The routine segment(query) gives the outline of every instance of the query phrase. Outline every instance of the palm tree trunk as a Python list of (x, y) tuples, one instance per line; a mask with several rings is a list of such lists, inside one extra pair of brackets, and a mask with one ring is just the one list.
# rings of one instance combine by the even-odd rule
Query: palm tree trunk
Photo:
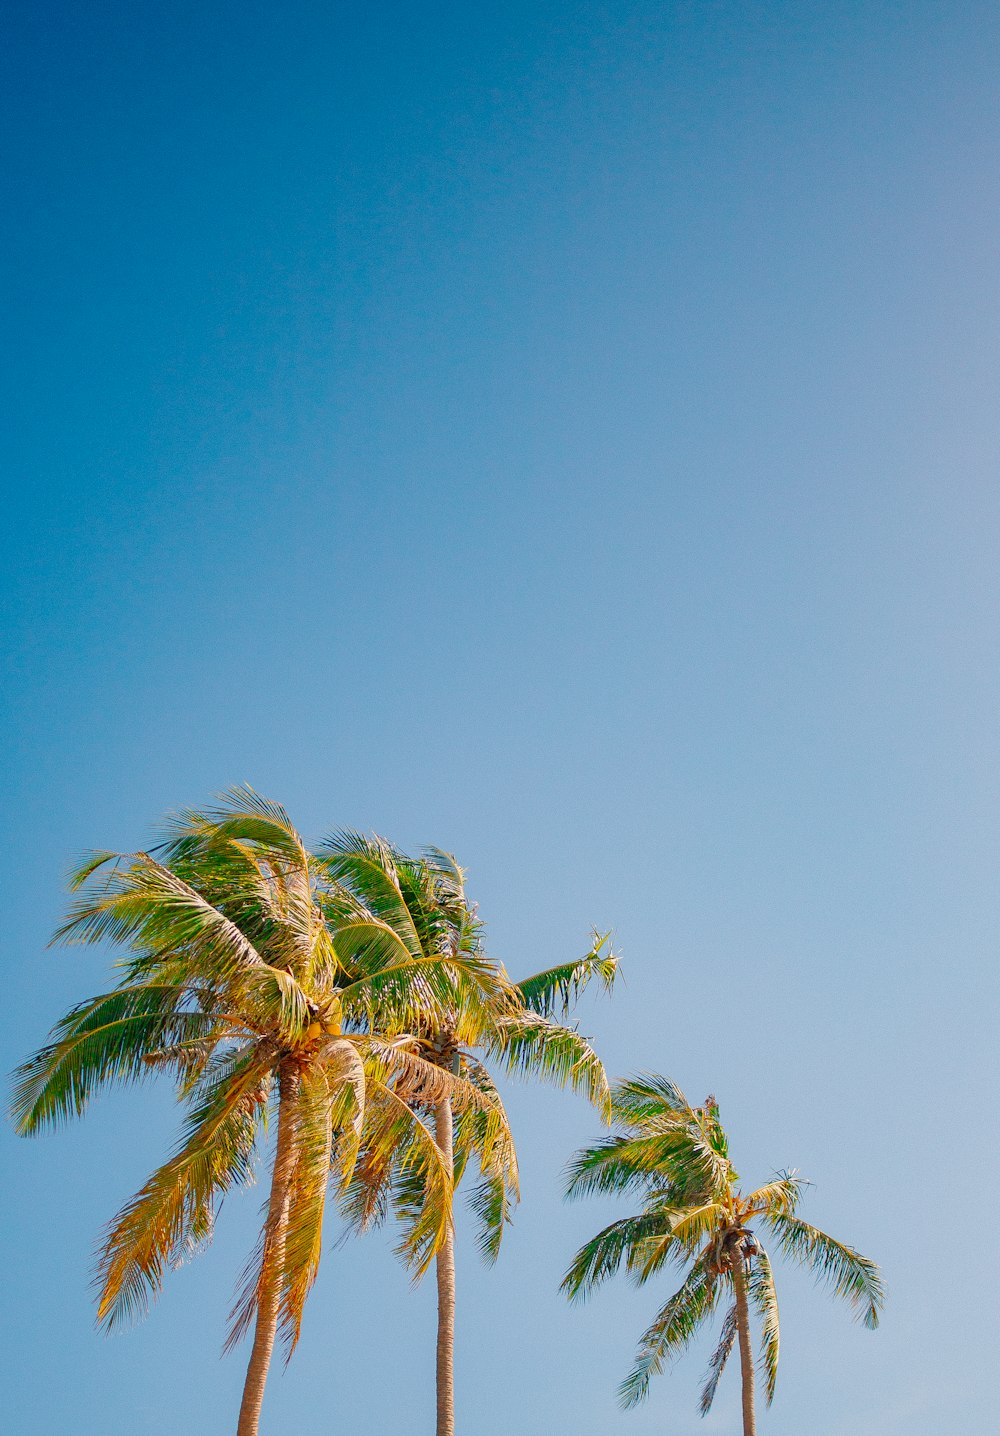
[(737, 1326), (741, 1363), (743, 1428), (744, 1436), (756, 1436), (755, 1402), (754, 1395), (754, 1370), (749, 1319), (746, 1278), (742, 1250), (738, 1247), (731, 1256), (730, 1267), (734, 1289), (737, 1317)]
[(276, 1335), (281, 1291), (281, 1269), (283, 1264), (292, 1176), (295, 1164), (294, 1109), (299, 1077), (293, 1072), (282, 1072), (279, 1077), (279, 1099), (276, 1147), (265, 1232), (254, 1339), (246, 1376), (236, 1436), (257, 1436), (264, 1390)]
[[(437, 1422), (435, 1436), (455, 1436), (454, 1395), (455, 1273), (454, 1222), (449, 1218), (447, 1235), (436, 1256), (438, 1312), (436, 1355)], [(435, 1138), (443, 1156), (449, 1180), (453, 1177), (453, 1120), (451, 1099), (446, 1097), (435, 1107)]]

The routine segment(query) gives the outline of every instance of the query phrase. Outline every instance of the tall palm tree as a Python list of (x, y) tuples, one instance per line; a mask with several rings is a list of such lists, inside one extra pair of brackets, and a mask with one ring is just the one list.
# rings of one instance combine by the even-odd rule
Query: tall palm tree
[[(610, 1091), (601, 1061), (586, 1038), (560, 1020), (592, 978), (611, 989), (618, 963), (605, 938), (596, 940), (586, 958), (542, 972), (516, 985), (500, 964), (495, 964), (495, 983), (486, 1002), (481, 988), (457, 981), (451, 1005), (426, 1015), (421, 1031), (425, 1057), (442, 1071), (463, 1079), (482, 1094), (485, 1106), (457, 1112), (450, 1092), (416, 1094), (412, 1106), (434, 1124), (435, 1137), (456, 1188), (471, 1163), (479, 1164), (480, 1179), (469, 1200), (478, 1223), (480, 1253), (495, 1261), (512, 1205), (518, 1198), (517, 1162), (513, 1139), (488, 1061), (511, 1073), (535, 1076), (584, 1092), (604, 1114), (609, 1111)], [(417, 859), (407, 857), (381, 838), (340, 833), (320, 848), (331, 875), (394, 929), (413, 956), (450, 950), (483, 960), (483, 928), (465, 890), (465, 874), (450, 854), (430, 848)], [(426, 1222), (427, 1191), (424, 1171), (410, 1160), (410, 1137), (402, 1131), (398, 1147), (363, 1148), (344, 1209), (359, 1229), (383, 1219), (392, 1206), (403, 1222), (405, 1255), (414, 1248), (413, 1232)], [(436, 1436), (454, 1436), (455, 1251), (452, 1223), (437, 1251)]]
[(713, 1315), (723, 1295), (730, 1301), (701, 1395), (702, 1414), (710, 1409), (722, 1371), (737, 1339), (740, 1353), (744, 1436), (756, 1434), (754, 1371), (750, 1325), (751, 1307), (761, 1322), (761, 1365), (768, 1404), (774, 1396), (779, 1350), (778, 1304), (770, 1259), (753, 1225), (763, 1226), (784, 1255), (810, 1268), (853, 1306), (866, 1327), (876, 1328), (884, 1299), (880, 1273), (875, 1264), (795, 1215), (805, 1183), (792, 1172), (782, 1172), (745, 1196), (740, 1191), (714, 1097), (692, 1110), (680, 1089), (663, 1076), (644, 1076), (617, 1084), (613, 1096), (614, 1130), (609, 1138), (577, 1154), (570, 1168), (568, 1194), (634, 1194), (643, 1200), (640, 1213), (613, 1222), (579, 1250), (561, 1285), (571, 1299), (585, 1296), (622, 1266), (640, 1287), (672, 1263), (685, 1269), (683, 1281), (642, 1335), (634, 1367), (618, 1389), (622, 1404), (628, 1408), (647, 1396), (649, 1383)]
[(238, 1426), (238, 1436), (256, 1436), (269, 1362), (279, 1332), (291, 1350), (298, 1338), (305, 1300), (317, 1274), (327, 1187), (350, 1182), (362, 1138), (374, 1151), (406, 1144), (430, 1195), (421, 1225), (411, 1233), (411, 1259), (426, 1262), (449, 1230), (451, 1179), (446, 1161), (407, 1101), (413, 1091), (482, 1109), (488, 1104), (472, 1085), (427, 1061), (413, 1032), (432, 1014), (443, 1014), (459, 979), (471, 991), (489, 983), (490, 968), (473, 954), (443, 953), (416, 961), (400, 951), (394, 932), (335, 885), (311, 856), (282, 808), (245, 789), (232, 792), (220, 809), (175, 818), (155, 853), (95, 854), (76, 871), (72, 886), (81, 893), (56, 937), (91, 943), (108, 939), (123, 948), (116, 987), (66, 1014), (45, 1046), (18, 1070), (12, 1111), (19, 1130), (28, 1135), (82, 1113), (101, 1085), (132, 1083), (162, 1069), (173, 1077), (188, 1111), (180, 1145), (111, 1223), (98, 1259), (98, 1322), (109, 1328), (144, 1311), (171, 1264), (207, 1239), (224, 1193), (253, 1179), (256, 1146), (271, 1114), (276, 1130), (268, 1203), (258, 1246), (241, 1279), (227, 1346), (254, 1328)]

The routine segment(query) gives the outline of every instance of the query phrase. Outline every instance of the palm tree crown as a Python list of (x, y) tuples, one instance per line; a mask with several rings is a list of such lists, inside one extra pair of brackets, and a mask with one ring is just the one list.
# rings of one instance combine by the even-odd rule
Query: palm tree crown
[(746, 1196), (740, 1191), (714, 1097), (693, 1109), (679, 1088), (662, 1076), (643, 1076), (617, 1084), (613, 1096), (614, 1131), (607, 1139), (577, 1154), (569, 1169), (568, 1194), (574, 1197), (592, 1193), (637, 1195), (642, 1211), (611, 1223), (578, 1251), (561, 1285), (571, 1298), (584, 1297), (623, 1266), (640, 1287), (672, 1263), (684, 1270), (683, 1280), (641, 1337), (635, 1364), (618, 1391), (623, 1405), (630, 1406), (647, 1396), (650, 1379), (687, 1345), (725, 1297), (727, 1309), (701, 1397), (701, 1412), (708, 1412), (728, 1357), (739, 1335), (744, 1383), (744, 1430), (753, 1433), (753, 1366), (749, 1345), (748, 1311), (752, 1307), (760, 1321), (760, 1361), (768, 1403), (774, 1395), (779, 1353), (778, 1306), (771, 1261), (757, 1231), (763, 1227), (784, 1255), (809, 1267), (853, 1306), (866, 1327), (876, 1327), (884, 1297), (878, 1268), (868, 1259), (802, 1220), (796, 1213), (805, 1183), (792, 1172), (782, 1172)]
[(319, 1261), (325, 1200), (331, 1179), (342, 1190), (351, 1182), (359, 1150), (397, 1149), (403, 1142), (429, 1196), (410, 1236), (413, 1258), (426, 1263), (449, 1230), (452, 1177), (430, 1133), (416, 1119), (408, 1099), (415, 1090), (483, 1111), (489, 1102), (473, 1085), (425, 1060), (416, 1030), (451, 1010), (457, 984), (486, 1002), (494, 980), (490, 967), (473, 953), (448, 950), (415, 959), (398, 945), (393, 931), (336, 884), (308, 852), (283, 809), (248, 790), (236, 790), (219, 809), (175, 818), (155, 854), (95, 854), (74, 874), (73, 887), (81, 892), (57, 937), (86, 943), (109, 939), (124, 948), (115, 988), (75, 1008), (56, 1026), (49, 1043), (18, 1070), (13, 1106), (15, 1121), (24, 1135), (83, 1113), (92, 1095), (106, 1083), (130, 1083), (162, 1070), (172, 1075), (187, 1113), (180, 1145), (112, 1222), (98, 1258), (99, 1322), (108, 1326), (142, 1312), (171, 1265), (210, 1236), (215, 1213), (225, 1192), (253, 1180), (256, 1150), (271, 1108), (277, 1131), (267, 1215), (233, 1310), (229, 1344), (256, 1327), (240, 1423), (240, 1434), (256, 1432), (264, 1381), (277, 1330), (293, 1348)]
[[(491, 1061), (509, 1073), (539, 1077), (583, 1092), (606, 1116), (610, 1109), (610, 1090), (602, 1063), (588, 1040), (563, 1020), (576, 997), (594, 979), (611, 989), (618, 962), (605, 939), (597, 939), (586, 957), (514, 984), (501, 964), (491, 966), (496, 980), (488, 992), (457, 980), (450, 1004), (427, 1010), (419, 1029), (424, 1057), (441, 1070), (463, 1079), (482, 1096), (484, 1104), (459, 1110), (448, 1093), (414, 1090), (410, 1101), (418, 1120), (430, 1122), (456, 1187), (471, 1164), (479, 1166), (479, 1180), (470, 1195), (482, 1256), (495, 1261), (518, 1189), (517, 1161), (512, 1134), (490, 1068)], [(464, 873), (450, 854), (430, 848), (417, 858), (408, 857), (381, 838), (341, 832), (320, 848), (330, 875), (365, 908), (394, 930), (400, 944), (418, 961), (443, 951), (459, 952), (485, 963), (482, 926), (466, 894)], [(424, 1221), (429, 1197), (424, 1170), (410, 1162), (410, 1138), (403, 1132), (398, 1147), (363, 1145), (344, 1207), (351, 1222), (361, 1230), (394, 1211), (404, 1230), (403, 1255), (409, 1258), (418, 1248), (412, 1237)], [(451, 1436), (454, 1431), (454, 1239), (451, 1230), (436, 1249), (438, 1298), (437, 1381), (437, 1436)]]
[[(502, 964), (485, 956), (483, 925), (465, 890), (465, 874), (450, 854), (428, 848), (417, 858), (409, 857), (382, 838), (347, 832), (334, 835), (320, 847), (321, 858), (329, 874), (371, 915), (387, 925), (416, 962), (444, 952), (461, 953), (492, 975), (492, 985), (455, 980), (449, 1000), (423, 1012), (417, 1022), (421, 1049), (427, 1061), (469, 1083), (483, 1095), (485, 1105), (455, 1112), (453, 1140), (456, 1187), (472, 1160), (480, 1167), (480, 1180), (469, 1199), (478, 1222), (480, 1251), (489, 1261), (496, 1258), (512, 1205), (518, 1198), (517, 1162), (509, 1125), (488, 1063), (512, 1075), (535, 1076), (583, 1093), (606, 1117), (610, 1112), (610, 1089), (602, 1062), (587, 1038), (564, 1020), (573, 1004), (592, 979), (611, 990), (619, 963), (605, 937), (595, 937), (593, 947), (583, 958), (539, 973), (517, 984), (511, 980)], [(421, 1176), (410, 1168), (407, 1142), (384, 1163), (363, 1145), (347, 1209), (360, 1228), (383, 1218), (392, 1205), (407, 1228), (422, 1205)], [(415, 1111), (431, 1112), (439, 1104), (431, 1095), (416, 1092), (410, 1102)]]

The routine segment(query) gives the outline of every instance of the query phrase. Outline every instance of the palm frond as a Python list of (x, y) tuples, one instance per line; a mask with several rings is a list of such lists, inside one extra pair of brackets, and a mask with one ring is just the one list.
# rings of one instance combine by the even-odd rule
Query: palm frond
[[(400, 951), (392, 930), (365, 920), (355, 920), (338, 928), (333, 939), (342, 962), (360, 969), (360, 974), (341, 988), (341, 997), (346, 1009), (357, 1013), (372, 1026), (410, 1028), (422, 1025), (449, 1025), (457, 1007), (479, 1012), (479, 1024), (489, 1017), (498, 982), (496, 966), (487, 959), (473, 956), (441, 954), (413, 959)], [(392, 946), (397, 948), (393, 961)]]
[(465, 871), (458, 863), (454, 855), (434, 846), (429, 846), (421, 850), (421, 858), (433, 874), (436, 880), (441, 881), (448, 885), (450, 895), (460, 901), (464, 901), (465, 886)]
[(719, 1382), (733, 1347), (737, 1334), (737, 1309), (734, 1304), (725, 1317), (719, 1341), (710, 1359), (708, 1372), (700, 1396), (699, 1406), (702, 1415), (707, 1415), (713, 1403)]
[(404, 1101), (414, 1107), (433, 1107), (445, 1099), (450, 1100), (455, 1111), (459, 1112), (467, 1109), (500, 1119), (491, 1096), (475, 1083), (428, 1060), (412, 1049), (413, 1039), (405, 1035), (394, 1039), (366, 1036), (355, 1039), (365, 1059), (366, 1072), (387, 1082), (392, 1081), (396, 1092)]
[(236, 784), (220, 794), (219, 801), (221, 806), (209, 812), (216, 822), (223, 822), (232, 815), (244, 814), (248, 816), (267, 820), (278, 832), (292, 835), (297, 841), (295, 847), (302, 851), (302, 844), (286, 810), (281, 804), (260, 794), (250, 784)]
[(682, 1090), (669, 1078), (660, 1074), (642, 1073), (616, 1083), (614, 1094), (614, 1119), (625, 1126), (641, 1128), (647, 1121), (673, 1115), (685, 1118), (693, 1110)]
[(478, 1159), (481, 1180), (470, 1196), (469, 1203), (476, 1220), (476, 1239), (480, 1254), (490, 1265), (497, 1260), (506, 1226), (510, 1223), (513, 1207), (519, 1199), (519, 1179), (517, 1159), (508, 1117), (499, 1093), (486, 1067), (469, 1055), (466, 1059), (467, 1079), (488, 1099), (488, 1111), (467, 1108), (456, 1113), (454, 1146), (455, 1154), (454, 1186), (458, 1187), (466, 1165), (473, 1156)]
[(736, 1177), (728, 1157), (725, 1135), (712, 1098), (702, 1108), (692, 1109), (680, 1088), (667, 1078), (656, 1074), (644, 1074), (616, 1083), (612, 1095), (612, 1118), (618, 1132), (611, 1142), (595, 1146), (578, 1158), (571, 1169), (570, 1196), (595, 1191), (619, 1191), (634, 1187), (655, 1188), (670, 1183), (672, 1204), (684, 1207), (706, 1197), (727, 1192)]
[(768, 1182), (749, 1194), (745, 1200), (757, 1213), (764, 1215), (776, 1212), (785, 1215), (794, 1215), (804, 1189), (809, 1184), (794, 1171), (783, 1171), (778, 1173)]
[(166, 971), (171, 955), (188, 980), (217, 986), (241, 982), (247, 1000), (269, 1010), (276, 1006), (278, 1020), (290, 1031), (302, 1030), (308, 1020), (308, 1006), (301, 988), (290, 973), (267, 963), (239, 925), (172, 870), (142, 852), (127, 869), (115, 872), (99, 896), (88, 895), (71, 905), (69, 918), (56, 933), (57, 940), (95, 942), (107, 939), (125, 946), (136, 945), (153, 956), (153, 970)]
[(111, 851), (103, 850), (93, 850), (85, 854), (70, 870), (68, 874), (68, 886), (70, 891), (76, 891), (88, 882), (95, 873), (110, 862), (118, 863), (125, 856)]
[(501, 1174), (490, 1172), (475, 1186), (469, 1198), (469, 1205), (477, 1224), (477, 1247), (482, 1259), (491, 1266), (498, 1258), (505, 1229), (510, 1222), (513, 1204), (510, 1186)]
[(617, 975), (619, 958), (610, 947), (610, 932), (600, 936), (596, 931), (591, 949), (583, 958), (542, 971), (515, 984), (516, 991), (524, 1007), (530, 1011), (548, 1018), (559, 1015), (565, 1018), (591, 981), (597, 980), (606, 992), (612, 992)]
[(664, 1189), (669, 1195), (668, 1206), (687, 1207), (728, 1191), (730, 1183), (730, 1167), (704, 1140), (700, 1131), (681, 1119), (674, 1123), (661, 1119), (641, 1135), (615, 1135), (576, 1154), (568, 1169), (567, 1195), (572, 1198), (593, 1194), (612, 1194), (638, 1191), (662, 1201)]
[[(322, 1245), (324, 1212), (331, 1171), (334, 1143), (334, 1128), (360, 1129), (364, 1111), (356, 1112), (358, 1090), (349, 1077), (346, 1081), (324, 1064), (315, 1063), (301, 1071), (293, 1109), (295, 1163), (290, 1182), (280, 1285), (279, 1325), (286, 1345), (286, 1359), (290, 1357), (299, 1339), (304, 1304), (318, 1274)], [(354, 1163), (349, 1156), (347, 1177)]]
[(373, 1080), (365, 1135), (368, 1150), (381, 1154), (381, 1164), (395, 1173), (395, 1179), (411, 1196), (397, 1253), (413, 1269), (415, 1280), (422, 1276), (444, 1239), (452, 1218), (452, 1183), (440, 1149), (424, 1122), (390, 1086)]
[(627, 1409), (646, 1398), (651, 1378), (661, 1373), (670, 1358), (680, 1353), (693, 1338), (704, 1320), (712, 1313), (716, 1300), (716, 1284), (710, 1273), (700, 1264), (695, 1264), (682, 1285), (661, 1310), (654, 1321), (642, 1335), (633, 1369), (619, 1387), (619, 1403)]
[(499, 1017), (489, 1032), (483, 1034), (483, 1044), (512, 1074), (537, 1077), (583, 1093), (604, 1116), (610, 1112), (611, 1095), (604, 1066), (588, 1039), (574, 1029), (537, 1014)]
[(406, 859), (384, 839), (345, 830), (331, 835), (320, 844), (318, 860), (325, 871), (363, 903), (374, 919), (391, 929), (411, 958), (425, 956), (413, 916), (404, 899), (400, 888), (399, 864)]
[(656, 1174), (653, 1161), (635, 1160), (630, 1139), (622, 1134), (616, 1134), (577, 1152), (567, 1166), (565, 1195), (571, 1199), (597, 1194), (604, 1195), (624, 1194), (633, 1190), (647, 1191)]
[(112, 1222), (98, 1259), (97, 1281), (99, 1291), (98, 1322), (110, 1328), (141, 1315), (161, 1287), (164, 1273), (210, 1236), (218, 1198), (233, 1185), (244, 1185), (253, 1180), (253, 1156), (260, 1108), (265, 1099), (265, 1074), (252, 1051), (244, 1060), (241, 1072), (206, 1094), (187, 1120), (185, 1138), (175, 1156), (157, 1170)]
[(776, 1289), (770, 1260), (765, 1250), (759, 1246), (755, 1257), (748, 1286), (750, 1299), (761, 1317), (761, 1348), (759, 1362), (764, 1382), (767, 1404), (771, 1403), (775, 1394), (780, 1348), (780, 1323)]
[(74, 1007), (53, 1029), (52, 1040), (15, 1071), (11, 1113), (18, 1131), (25, 1136), (83, 1113), (96, 1089), (109, 1083), (133, 1083), (151, 1075), (150, 1057), (202, 1038), (217, 1036), (219, 1030), (213, 1016), (184, 1007), (189, 995), (178, 985), (147, 984), (126, 986)]
[(719, 1203), (711, 1202), (687, 1208), (654, 1207), (654, 1213), (661, 1231), (651, 1235), (638, 1245), (629, 1258), (628, 1269), (636, 1285), (641, 1286), (660, 1272), (665, 1264), (698, 1251), (707, 1237), (717, 1230), (720, 1222), (724, 1217), (724, 1209)]
[(324, 1042), (317, 1058), (329, 1087), (331, 1107), (327, 1115), (328, 1123), (336, 1137), (336, 1147), (331, 1159), (339, 1190), (346, 1190), (352, 1179), (362, 1139), (367, 1099), (368, 1072), (355, 1042), (340, 1037)]
[(609, 1224), (580, 1248), (563, 1278), (560, 1287), (572, 1300), (586, 1298), (599, 1285), (615, 1273), (643, 1243), (662, 1234), (663, 1220), (657, 1215), (643, 1214), (623, 1218)]
[(876, 1328), (884, 1301), (884, 1289), (878, 1266), (857, 1252), (796, 1217), (773, 1212), (767, 1219), (785, 1255), (811, 1269), (820, 1281), (825, 1282), (854, 1306), (862, 1323), (870, 1329)]

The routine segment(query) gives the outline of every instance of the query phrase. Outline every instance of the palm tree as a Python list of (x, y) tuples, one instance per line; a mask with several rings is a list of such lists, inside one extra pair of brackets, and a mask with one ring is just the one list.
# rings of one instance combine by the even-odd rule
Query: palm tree
[[(595, 978), (610, 990), (618, 963), (604, 938), (596, 940), (586, 958), (538, 974), (519, 984), (512, 983), (501, 965), (495, 964), (495, 983), (486, 1002), (481, 989), (457, 982), (450, 1007), (427, 1014), (421, 1032), (426, 1059), (481, 1092), (485, 1105), (456, 1112), (451, 1094), (416, 1094), (411, 1106), (433, 1123), (437, 1143), (456, 1188), (471, 1162), (478, 1163), (481, 1177), (469, 1200), (479, 1226), (479, 1251), (489, 1261), (495, 1261), (518, 1189), (516, 1153), (508, 1121), (486, 1059), (510, 1073), (535, 1076), (584, 1092), (604, 1114), (609, 1111), (610, 1092), (602, 1063), (585, 1037), (556, 1017), (565, 1017), (575, 998)], [(321, 849), (331, 875), (396, 931), (413, 957), (451, 950), (483, 961), (483, 928), (465, 890), (465, 874), (450, 854), (428, 848), (418, 860), (407, 857), (382, 839), (342, 833), (328, 840)], [(403, 1254), (414, 1248), (412, 1233), (426, 1222), (427, 1192), (424, 1171), (410, 1161), (410, 1137), (403, 1131), (398, 1148), (362, 1149), (344, 1209), (359, 1230), (380, 1221), (393, 1206), (405, 1232)], [(455, 1252), (451, 1223), (437, 1251), (436, 1436), (454, 1436)]]
[(777, 1299), (770, 1258), (751, 1224), (762, 1225), (784, 1255), (808, 1267), (853, 1305), (865, 1326), (875, 1329), (883, 1302), (882, 1278), (875, 1264), (795, 1215), (805, 1184), (794, 1172), (782, 1172), (746, 1196), (739, 1191), (714, 1097), (692, 1110), (680, 1089), (663, 1076), (644, 1076), (617, 1084), (613, 1096), (614, 1130), (609, 1138), (577, 1154), (569, 1170), (568, 1195), (634, 1193), (642, 1199), (642, 1211), (612, 1223), (579, 1250), (561, 1285), (571, 1299), (585, 1296), (622, 1266), (640, 1287), (672, 1262), (685, 1269), (683, 1281), (642, 1335), (634, 1367), (618, 1389), (621, 1403), (628, 1408), (647, 1396), (650, 1379), (689, 1342), (714, 1313), (723, 1294), (731, 1299), (701, 1395), (701, 1413), (709, 1411), (723, 1370), (737, 1338), (740, 1352), (744, 1436), (756, 1436), (754, 1371), (750, 1327), (751, 1307), (761, 1321), (761, 1364), (767, 1401), (773, 1398), (778, 1367), (779, 1327)]
[(362, 1140), (375, 1152), (404, 1142), (430, 1196), (420, 1224), (410, 1235), (410, 1259), (426, 1263), (449, 1229), (451, 1174), (430, 1133), (407, 1102), (413, 1092), (483, 1109), (488, 1105), (476, 1088), (427, 1061), (412, 1030), (443, 1011), (459, 980), (471, 992), (490, 983), (490, 967), (472, 954), (443, 953), (413, 961), (388, 927), (334, 885), (309, 853), (282, 808), (242, 788), (215, 811), (183, 814), (169, 824), (165, 841), (152, 853), (92, 855), (75, 873), (72, 886), (81, 893), (56, 938), (93, 943), (108, 939), (124, 948), (116, 987), (74, 1009), (55, 1026), (50, 1042), (18, 1070), (12, 1114), (24, 1135), (81, 1114), (103, 1084), (135, 1082), (162, 1069), (173, 1077), (188, 1111), (180, 1145), (111, 1223), (98, 1259), (98, 1322), (108, 1328), (141, 1313), (160, 1289), (166, 1269), (211, 1236), (213, 1218), (223, 1194), (253, 1180), (256, 1148), (270, 1115), (276, 1128), (268, 1204), (258, 1245), (240, 1281), (227, 1347), (254, 1328), (237, 1436), (256, 1436), (270, 1358), (279, 1332), (291, 1353), (298, 1338), (305, 1300), (317, 1274), (327, 1187), (349, 1184)]

